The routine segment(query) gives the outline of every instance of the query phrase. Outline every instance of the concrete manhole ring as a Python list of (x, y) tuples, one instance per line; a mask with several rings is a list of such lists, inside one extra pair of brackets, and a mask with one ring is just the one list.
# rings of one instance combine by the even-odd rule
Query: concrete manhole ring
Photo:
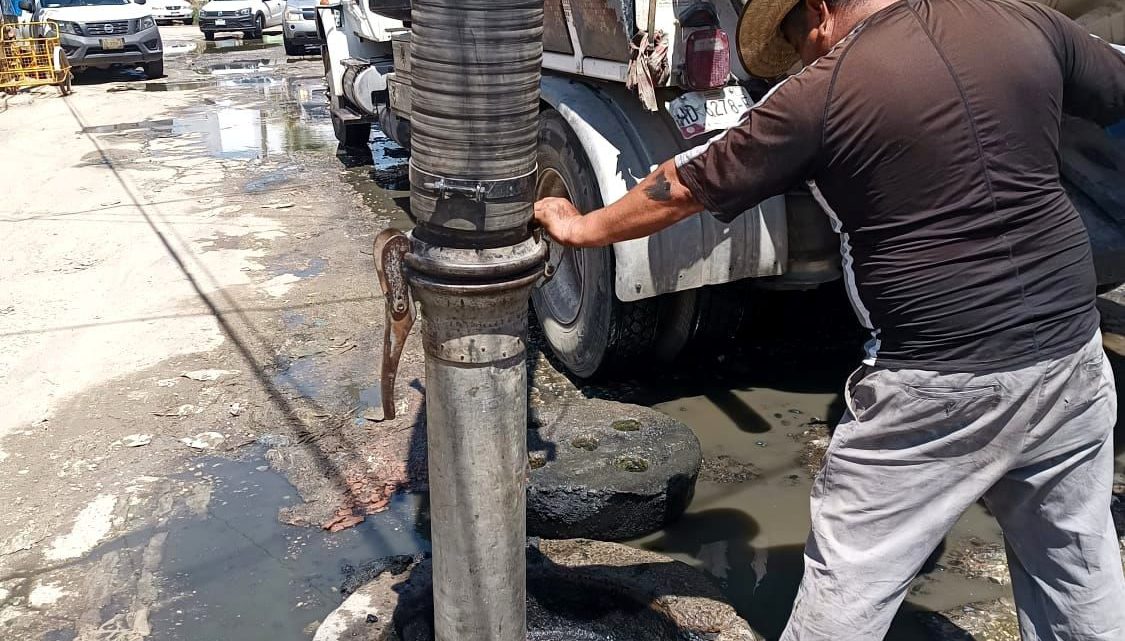
[[(528, 547), (528, 641), (695, 641), (703, 638), (713, 641), (761, 641), (758, 637), (723, 599), (716, 585), (699, 571), (663, 556), (617, 544), (578, 539), (540, 542)], [(432, 569), (428, 559), (407, 559), (403, 562), (386, 564), (389, 569), (351, 594), (320, 626), (313, 641), (433, 641)]]
[(680, 517), (691, 501), (702, 458), (699, 440), (685, 424), (645, 407), (592, 399), (541, 408), (534, 413), (528, 441), (530, 474), (527, 511), (529, 535), (557, 539), (581, 537), (602, 540), (621, 540), (640, 537), (660, 529)]

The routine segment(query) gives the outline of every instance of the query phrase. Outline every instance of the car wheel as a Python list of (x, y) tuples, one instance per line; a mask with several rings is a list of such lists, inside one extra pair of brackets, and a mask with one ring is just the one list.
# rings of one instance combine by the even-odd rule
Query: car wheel
[(254, 30), (245, 34), (248, 39), (262, 39), (264, 35), (265, 21), (263, 14), (257, 14), (255, 21), (256, 26)]
[(191, 26), (194, 22), (194, 18), (188, 18), (183, 21), (184, 26)]
[(157, 79), (164, 76), (164, 63), (162, 59), (156, 61), (144, 64), (144, 70), (145, 74), (148, 79)]
[[(554, 274), (552, 278), (536, 287), (532, 293), (532, 305), (547, 342), (558, 359), (575, 375), (584, 378), (592, 377), (628, 360), (648, 354), (656, 340), (659, 314), (659, 300), (649, 299), (627, 303), (620, 301), (615, 294), (615, 273), (613, 248), (579, 249), (565, 248), (552, 244), (550, 250)], [(581, 145), (558, 111), (548, 110), (542, 113), (538, 148), (539, 174), (536, 199), (552, 196), (568, 198), (582, 213), (594, 210), (603, 205), (592, 167)]]
[(303, 54), (303, 49), (301, 46), (291, 43), (288, 39), (283, 37), (283, 42), (285, 53), (289, 56), (298, 56)]
[(202, 32), (204, 33), (204, 37), (206, 41), (214, 41), (216, 36), (215, 32), (205, 31), (207, 32)]
[(346, 123), (334, 113), (331, 118), (335, 136), (340, 144), (349, 148), (364, 148), (370, 143), (370, 123), (365, 122), (352, 124)]

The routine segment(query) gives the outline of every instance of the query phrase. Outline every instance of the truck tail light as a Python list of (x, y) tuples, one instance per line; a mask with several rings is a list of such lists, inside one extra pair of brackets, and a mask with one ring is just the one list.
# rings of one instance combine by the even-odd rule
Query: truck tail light
[(726, 85), (730, 75), (730, 48), (728, 35), (720, 28), (703, 28), (695, 31), (688, 36), (686, 44), (684, 78), (687, 88), (694, 90), (715, 89)]

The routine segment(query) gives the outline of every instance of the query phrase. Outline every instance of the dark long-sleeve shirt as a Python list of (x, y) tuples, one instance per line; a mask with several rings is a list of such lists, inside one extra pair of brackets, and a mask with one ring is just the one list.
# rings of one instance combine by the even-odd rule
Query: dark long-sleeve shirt
[(1107, 125), (1125, 118), (1125, 56), (1050, 8), (1012, 0), (902, 0), (865, 20), (827, 55), (774, 88), (738, 126), (676, 159), (680, 179), (700, 202), (721, 218), (730, 219), (766, 198), (806, 180), (840, 234), (845, 278), (857, 315), (875, 336), (868, 346), (868, 364), (948, 371), (980, 371), (1018, 367), (1078, 350), (1097, 329), (1096, 283), (1086, 229), (1060, 183), (1058, 154), (1061, 116), (1065, 111)]

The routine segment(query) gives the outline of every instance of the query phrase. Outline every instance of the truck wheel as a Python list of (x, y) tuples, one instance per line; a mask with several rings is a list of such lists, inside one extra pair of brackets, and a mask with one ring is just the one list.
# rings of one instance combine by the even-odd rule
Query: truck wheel
[(211, 31), (206, 31), (202, 33), (204, 33), (204, 37), (206, 41), (214, 41), (216, 36), (216, 33)]
[[(552, 351), (574, 375), (585, 378), (595, 376), (628, 359), (645, 356), (657, 337), (658, 300), (650, 299), (629, 303), (622, 302), (615, 296), (615, 275), (612, 248), (582, 249), (566, 249), (551, 244), (552, 263), (557, 265), (553, 278), (532, 291), (532, 302), (536, 316)], [(593, 171), (581, 145), (557, 110), (547, 110), (542, 113), (538, 151), (539, 175), (537, 198), (552, 196), (569, 198), (580, 211), (587, 212), (601, 207), (603, 203)]]
[(370, 123), (365, 123), (367, 122), (351, 124), (346, 123), (340, 118), (333, 113), (331, 119), (335, 136), (340, 144), (349, 148), (363, 148), (367, 146), (370, 141)]
[(287, 56), (298, 56), (304, 53), (301, 46), (291, 43), (287, 38), (283, 38), (283, 44), (285, 52)]
[(164, 76), (164, 63), (163, 58), (154, 62), (146, 63), (143, 67), (147, 79), (157, 79)]

